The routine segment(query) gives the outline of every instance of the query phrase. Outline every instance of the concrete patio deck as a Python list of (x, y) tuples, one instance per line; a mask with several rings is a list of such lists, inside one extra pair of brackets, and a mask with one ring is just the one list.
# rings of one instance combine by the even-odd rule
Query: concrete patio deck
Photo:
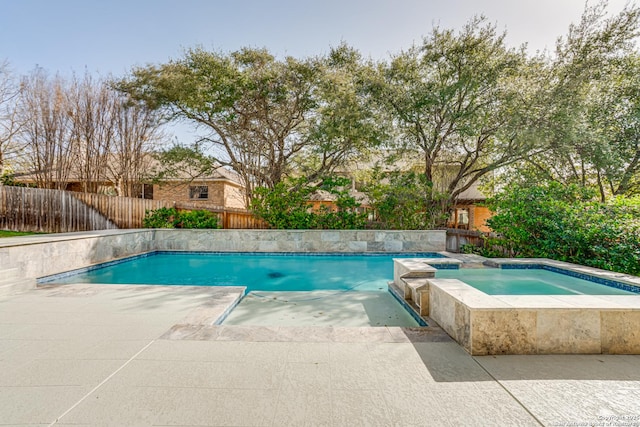
[(46, 287), (0, 297), (0, 425), (95, 425), (328, 426), (494, 426), (579, 425), (640, 426), (640, 356), (582, 355), (471, 357), (438, 328), (278, 327), (216, 326), (211, 323), (239, 296), (238, 288), (221, 288), (67, 285)]

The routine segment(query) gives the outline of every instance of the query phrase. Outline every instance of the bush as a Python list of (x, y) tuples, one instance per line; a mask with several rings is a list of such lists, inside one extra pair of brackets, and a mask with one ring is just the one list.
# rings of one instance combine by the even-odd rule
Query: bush
[(488, 205), (496, 214), (486, 222), (500, 237), (496, 239), (489, 239), (486, 243), (485, 255), (495, 255), (500, 252), (513, 256), (550, 258), (630, 274), (640, 274), (640, 198), (616, 198), (606, 203), (595, 200), (593, 192), (575, 185), (564, 186), (557, 183), (530, 187), (512, 186), (488, 201)]
[(196, 229), (215, 229), (220, 228), (217, 214), (204, 210), (195, 210), (193, 211), (188, 211), (178, 212), (178, 223), (176, 224), (176, 228)]
[(145, 211), (145, 216), (143, 219), (143, 227), (148, 228), (175, 228), (175, 220), (179, 214), (175, 208), (160, 208), (155, 210), (149, 210)]
[[(302, 179), (292, 180), (287, 183), (279, 183), (272, 189), (261, 187), (254, 190), (254, 197), (251, 204), (251, 209), (254, 214), (269, 224), (270, 228), (281, 229), (364, 229), (367, 224), (367, 214), (358, 212), (360, 205), (345, 189), (351, 181), (345, 178), (325, 178), (319, 185), (315, 186)], [(318, 189), (326, 191), (335, 196), (336, 212), (323, 207), (315, 212), (310, 204), (310, 197)]]
[(174, 208), (161, 208), (154, 210), (146, 211), (143, 221), (144, 228), (174, 228), (197, 229), (215, 229), (220, 228), (217, 215), (205, 210), (183, 211), (179, 211)]

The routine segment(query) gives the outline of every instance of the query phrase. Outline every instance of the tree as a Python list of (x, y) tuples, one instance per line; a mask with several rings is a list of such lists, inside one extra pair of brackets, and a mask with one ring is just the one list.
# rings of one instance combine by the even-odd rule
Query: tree
[(592, 122), (597, 128), (594, 132), (597, 136), (594, 144), (589, 152), (589, 158), (596, 172), (596, 180), (602, 201), (608, 195), (630, 195), (640, 193), (640, 55), (634, 52), (627, 55), (616, 62), (606, 80), (600, 86), (596, 96), (592, 96), (589, 103), (590, 114)]
[(638, 34), (640, 9), (634, 6), (628, 6), (615, 16), (606, 17), (606, 1), (593, 6), (587, 6), (579, 23), (571, 25), (567, 35), (558, 39), (554, 57), (538, 57), (539, 75), (544, 76), (547, 83), (538, 87), (538, 124), (532, 131), (536, 138), (543, 143), (543, 149), (526, 157), (526, 162), (517, 169), (523, 180), (532, 183), (554, 181), (597, 188), (602, 200), (611, 195), (633, 193), (637, 188), (640, 154), (637, 137), (639, 80), (638, 75), (638, 56), (634, 49), (634, 40)]
[(374, 149), (389, 141), (391, 137), (391, 128), (388, 121), (384, 117), (385, 113), (365, 94), (363, 82), (372, 72), (372, 66), (364, 62), (360, 53), (343, 42), (331, 50), (326, 57), (322, 58), (323, 74), (316, 87), (317, 102), (316, 111), (309, 121), (309, 132), (310, 144), (296, 158), (295, 169), (310, 181), (314, 181), (339, 167), (348, 167), (351, 161), (371, 158)]
[[(204, 133), (200, 143), (209, 143), (213, 149), (212, 160), (217, 164), (229, 167), (239, 174), (247, 190), (247, 197), (249, 201), (254, 188), (261, 186), (273, 188), (286, 177), (295, 174), (294, 165), (304, 165), (307, 176), (319, 176), (340, 164), (351, 154), (354, 142), (362, 143), (367, 137), (354, 133), (337, 135), (337, 129), (346, 125), (340, 119), (331, 120), (332, 107), (353, 95), (348, 80), (341, 80), (337, 77), (346, 68), (332, 67), (331, 61), (315, 58), (300, 60), (289, 57), (279, 61), (266, 50), (245, 48), (229, 54), (207, 52), (199, 49), (188, 51), (183, 59), (161, 65), (135, 69), (131, 77), (117, 83), (117, 88), (153, 108), (162, 109), (170, 119), (182, 119), (194, 124)], [(332, 93), (331, 89), (341, 88)], [(358, 124), (350, 120), (351, 125)]]
[(56, 76), (52, 78), (42, 69), (37, 69), (23, 79), (19, 98), (17, 102), (19, 117), (23, 125), (17, 136), (25, 145), (28, 167), (35, 176), (37, 185), (41, 187), (65, 189), (70, 178), (80, 182), (84, 192), (98, 192), (105, 183), (110, 183), (121, 196), (136, 196), (135, 185), (144, 179), (151, 155), (162, 136), (158, 114), (112, 89), (107, 80), (93, 77), (87, 73), (81, 78), (75, 76), (69, 80)]
[[(433, 29), (420, 46), (416, 46), (395, 56), (390, 63), (378, 63), (378, 71), (367, 83), (367, 90), (372, 99), (389, 112), (398, 134), (400, 148), (417, 154), (422, 160), (421, 170), (425, 178), (424, 190), (433, 192), (423, 198), (447, 207), (464, 191), (490, 172), (513, 163), (530, 150), (531, 146), (527, 138), (523, 138), (518, 129), (525, 128), (528, 86), (522, 71), (525, 58), (524, 52), (506, 48), (503, 34), (498, 34), (494, 26), (481, 17), (473, 19), (457, 34), (451, 30)], [(446, 195), (443, 204), (439, 194)]]
[(26, 148), (26, 158), (33, 168), (36, 181), (38, 187), (64, 189), (68, 181), (74, 160), (75, 147), (71, 138), (72, 122), (69, 112), (70, 108), (69, 100), (67, 96), (68, 88), (64, 80), (59, 76), (49, 77), (43, 69), (37, 68), (29, 75), (22, 78), (20, 97), (18, 101), (18, 117), (24, 124), (19, 135)]
[(640, 272), (640, 197), (632, 198), (617, 197), (605, 202), (595, 200), (596, 191), (577, 184), (563, 185), (557, 182), (541, 185), (531, 185), (524, 187), (517, 185), (509, 185), (499, 194), (489, 200), (489, 205), (496, 214), (487, 223), (501, 237), (489, 240), (488, 250), (500, 256), (496, 250), (508, 250), (507, 255), (556, 259), (636, 275)]
[(376, 169), (373, 173), (373, 178), (365, 190), (368, 196), (375, 215), (375, 224), (381, 228), (388, 229), (410, 230), (431, 229), (442, 225), (446, 220), (446, 207), (447, 195), (440, 194), (433, 189), (433, 183), (428, 181), (424, 174), (411, 171), (394, 171), (386, 174)]
[(115, 130), (113, 121), (117, 99), (114, 93), (100, 81), (95, 81), (86, 71), (84, 76), (81, 80), (74, 76), (69, 85), (67, 92), (69, 107), (67, 111), (71, 121), (71, 142), (75, 150), (73, 162), (73, 170), (82, 184), (83, 191), (96, 193), (102, 184), (107, 180), (106, 171), (109, 164)]
[(111, 96), (114, 97), (113, 114), (111, 118), (114, 129), (114, 134), (111, 146), (110, 160), (107, 165), (106, 175), (114, 185), (119, 196), (134, 197), (138, 195), (134, 187), (153, 177), (149, 167), (153, 155), (160, 146), (164, 135), (162, 131), (160, 117), (156, 112), (146, 107), (142, 104), (129, 99), (116, 92), (111, 92)]
[(16, 106), (16, 100), (19, 94), (19, 88), (9, 68), (9, 63), (3, 60), (0, 64), (0, 176), (4, 173), (7, 160), (16, 157), (20, 150), (20, 146), (15, 139), (16, 134), (20, 131), (21, 124), (18, 118)]

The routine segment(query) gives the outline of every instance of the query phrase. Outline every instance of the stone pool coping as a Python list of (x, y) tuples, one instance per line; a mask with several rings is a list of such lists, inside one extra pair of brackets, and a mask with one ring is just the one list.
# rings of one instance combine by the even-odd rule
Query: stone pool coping
[[(513, 354), (578, 354), (589, 353), (640, 354), (640, 295), (537, 295), (533, 296), (511, 295), (489, 295), (457, 279), (436, 279), (434, 270), (423, 265), (433, 260), (413, 259), (406, 263), (401, 258), (394, 261), (394, 284), (403, 296), (417, 307), (421, 314), (440, 326), (472, 355)], [(491, 265), (504, 267), (510, 265), (521, 267), (542, 265), (612, 280), (624, 279), (624, 283), (633, 284), (640, 283), (640, 278), (568, 263), (542, 259), (493, 259), (485, 262)]]

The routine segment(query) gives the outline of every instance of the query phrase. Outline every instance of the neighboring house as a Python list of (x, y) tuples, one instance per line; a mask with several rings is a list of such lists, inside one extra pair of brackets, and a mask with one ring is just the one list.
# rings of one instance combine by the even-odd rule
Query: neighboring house
[(176, 178), (153, 184), (153, 198), (157, 200), (167, 200), (187, 204), (192, 208), (213, 209), (227, 208), (246, 209), (246, 205), (244, 187), (241, 183), (238, 174), (221, 167), (208, 176), (196, 178), (192, 180), (188, 180)]
[[(48, 188), (53, 188), (61, 190), (79, 192), (85, 192), (86, 185), (84, 181), (79, 177), (73, 173), (66, 177), (63, 185), (59, 185), (60, 181), (56, 181), (55, 178), (51, 179)], [(11, 175), (12, 179), (17, 183), (26, 185), (32, 187), (38, 187), (41, 183), (35, 172), (22, 172), (18, 171)], [(115, 195), (115, 189), (113, 183), (107, 180), (99, 180), (101, 181), (91, 183), (97, 188), (94, 193), (111, 195)], [(144, 192), (143, 188), (139, 188), (134, 192), (142, 194)], [(152, 188), (150, 186), (146, 186), (147, 192)], [(136, 184), (139, 186), (145, 186), (145, 184)], [(149, 199), (148, 193), (146, 197), (139, 197)]]
[[(476, 182), (468, 189), (464, 191), (459, 195), (451, 212), (447, 227), (488, 232), (492, 230), (486, 225), (486, 220), (492, 216), (492, 212), (487, 207), (481, 206), (487, 197), (478, 189), (480, 183)], [(389, 172), (399, 170), (411, 170), (415, 165), (419, 165), (421, 160), (410, 156), (405, 156), (388, 165), (378, 159), (393, 154), (392, 150), (385, 150), (376, 158), (352, 164), (337, 173), (353, 180), (352, 190), (353, 194), (364, 194), (354, 191), (361, 185), (357, 182), (357, 175), (377, 167), (384, 172)], [(457, 169), (443, 165), (436, 169), (436, 185), (442, 192), (447, 186), (450, 175), (457, 174)], [(331, 206), (331, 197), (326, 197), (324, 201), (317, 197), (313, 204)], [(363, 206), (369, 207), (367, 199)]]
[[(163, 200), (175, 202), (194, 209), (223, 209), (227, 208), (246, 209), (244, 190), (238, 175), (224, 168), (220, 167), (208, 175), (195, 178), (183, 177), (165, 179), (159, 182), (149, 183), (133, 183), (132, 197), (156, 200)], [(67, 179), (63, 189), (69, 191), (85, 192), (86, 184), (79, 178), (71, 174)], [(17, 173), (13, 175), (16, 182), (28, 185), (36, 186), (38, 182), (35, 173)], [(114, 183), (106, 180), (94, 184), (99, 194), (117, 195)]]
[(478, 188), (477, 183), (460, 194), (452, 211), (450, 219), (447, 226), (451, 228), (456, 228), (488, 232), (492, 230), (486, 225), (486, 220), (492, 216), (491, 211), (486, 207), (480, 204), (487, 199)]

